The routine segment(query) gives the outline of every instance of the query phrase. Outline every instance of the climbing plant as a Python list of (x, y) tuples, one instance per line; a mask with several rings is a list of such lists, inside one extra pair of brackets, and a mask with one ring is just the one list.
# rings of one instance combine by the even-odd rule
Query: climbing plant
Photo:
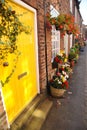
[(32, 29), (30, 28), (32, 27), (26, 26), (19, 20), (19, 17), (23, 14), (20, 14), (20, 15), (16, 13), (16, 11), (12, 9), (12, 7), (8, 5), (8, 1), (6, 0), (0, 0), (0, 65), (7, 66), (9, 65), (9, 63), (4, 61), (7, 59), (8, 55), (12, 54), (13, 52), (15, 55), (16, 59), (14, 63), (14, 66), (11, 73), (7, 76), (5, 81), (4, 82), (2, 81), (1, 80), (3, 87), (5, 83), (7, 83), (13, 74), (14, 71), (16, 67), (16, 63), (20, 54), (20, 51), (18, 49), (16, 41), (17, 43), (17, 39), (18, 35), (22, 33), (23, 32), (27, 34), (30, 34)]

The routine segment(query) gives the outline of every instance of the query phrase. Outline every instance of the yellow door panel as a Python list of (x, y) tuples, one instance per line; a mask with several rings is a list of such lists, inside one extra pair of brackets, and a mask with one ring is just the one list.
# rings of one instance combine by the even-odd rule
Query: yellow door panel
[[(21, 14), (21, 16), (19, 16), (20, 19), (23, 24), (30, 27), (31, 32), (32, 33), (28, 34), (23, 33), (18, 36), (17, 44), (18, 46), (18, 51), (19, 49), (21, 54), (20, 54), (17, 61), (15, 70), (10, 80), (3, 88), (4, 101), (5, 101), (6, 108), (9, 122), (12, 122), (26, 106), (37, 94), (38, 93), (37, 82), (37, 72), (36, 63), (35, 38), (35, 34), (34, 30), (35, 26), (35, 19), (34, 21), (35, 14), (29, 10), (28, 10), (24, 8), (23, 7), (11, 2), (9, 2), (9, 5), (11, 5), (13, 10), (16, 10), (17, 14)], [(3, 77), (1, 75), (0, 78), (3, 81), (5, 81), (6, 77), (9, 75), (12, 70), (12, 69), (14, 66), (14, 61), (16, 58), (15, 54), (12, 54), (11, 56), (10, 54), (7, 60), (9, 62), (9, 66), (7, 67), (1, 67), (1, 70)]]

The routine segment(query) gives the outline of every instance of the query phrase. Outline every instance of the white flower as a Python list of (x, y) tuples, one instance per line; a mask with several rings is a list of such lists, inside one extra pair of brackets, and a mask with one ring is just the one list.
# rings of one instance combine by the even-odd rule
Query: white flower
[(62, 82), (60, 81), (57, 83), (62, 84)]
[(66, 74), (66, 78), (69, 78), (68, 74), (67, 76)]

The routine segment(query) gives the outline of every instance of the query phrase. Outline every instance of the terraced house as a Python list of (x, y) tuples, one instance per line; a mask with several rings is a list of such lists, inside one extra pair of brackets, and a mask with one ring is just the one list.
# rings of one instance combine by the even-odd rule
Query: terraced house
[[(55, 72), (55, 68), (53, 64), (54, 58), (56, 54), (62, 52), (60, 51), (64, 51), (68, 57), (68, 54), (70, 49), (74, 43), (77, 36), (75, 35), (64, 32), (63, 33), (59, 30), (56, 30), (56, 26), (53, 25), (53, 24), (49, 26), (47, 22), (47, 14), (51, 14), (51, 17), (56, 17), (60, 15), (61, 14), (65, 14), (74, 16), (75, 20), (75, 23), (78, 24), (79, 28), (79, 37), (81, 36), (82, 24), (82, 18), (79, 9), (80, 0), (23, 0), (0, 0), (0, 73), (1, 71), (0, 78), (0, 82), (1, 80), (0, 87), (0, 130), (5, 129), (10, 127), (24, 110), (28, 105), (32, 103), (38, 96), (42, 95), (43, 98), (44, 93), (47, 93), (48, 87), (48, 82), (51, 78), (52, 76)], [(9, 47), (7, 46), (9, 43)]]

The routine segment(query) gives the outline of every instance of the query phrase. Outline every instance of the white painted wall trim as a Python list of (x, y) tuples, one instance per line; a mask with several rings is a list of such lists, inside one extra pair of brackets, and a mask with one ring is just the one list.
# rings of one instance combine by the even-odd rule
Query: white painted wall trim
[(66, 55), (67, 57), (68, 55), (68, 36), (69, 35), (65, 34), (64, 39), (64, 47)]

